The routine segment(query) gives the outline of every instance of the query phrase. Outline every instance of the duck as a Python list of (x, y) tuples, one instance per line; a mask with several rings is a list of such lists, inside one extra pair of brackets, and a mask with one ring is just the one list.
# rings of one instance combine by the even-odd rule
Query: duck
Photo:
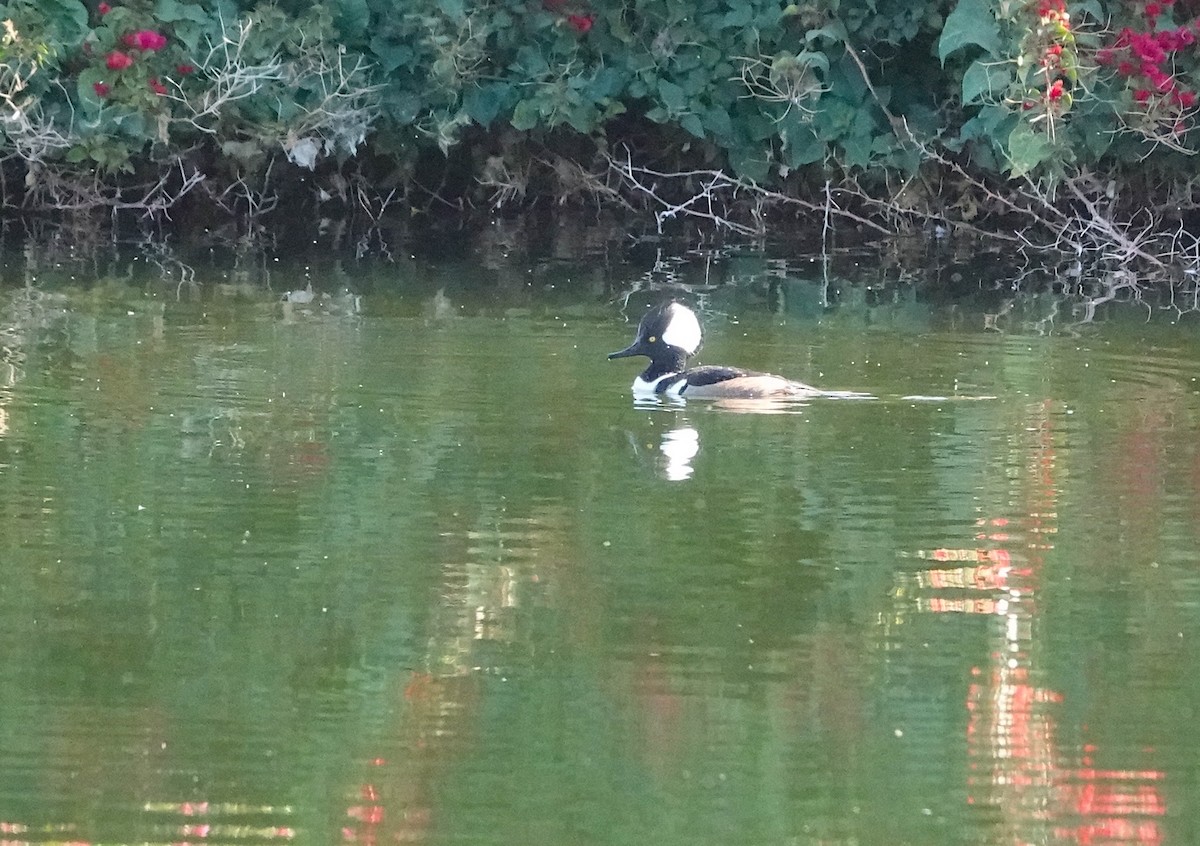
[(636, 397), (662, 396), (678, 398), (755, 400), (801, 399), (823, 395), (823, 391), (807, 384), (771, 374), (752, 371), (736, 367), (710, 365), (687, 368), (687, 359), (696, 353), (701, 344), (702, 332), (699, 320), (692, 310), (679, 302), (671, 301), (649, 311), (641, 318), (634, 341), (630, 346), (608, 355), (609, 360), (638, 356), (650, 358), (650, 365), (633, 380), (632, 391)]

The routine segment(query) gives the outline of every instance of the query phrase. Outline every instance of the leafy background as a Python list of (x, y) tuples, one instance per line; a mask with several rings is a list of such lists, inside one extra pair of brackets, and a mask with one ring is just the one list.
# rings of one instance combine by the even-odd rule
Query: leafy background
[[(129, 188), (166, 178), (177, 190), (198, 172), (212, 200), (241, 185), (247, 198), (273, 174), (314, 171), (325, 195), (344, 194), (355, 181), (374, 189), (488, 204), (589, 200), (604, 193), (606, 163), (618, 155), (669, 174), (714, 168), (749, 183), (804, 197), (831, 180), (876, 196), (946, 206), (955, 204), (954, 173), (997, 184), (1028, 178), (1049, 186), (1086, 169), (1138, 186), (1141, 202), (1151, 195), (1191, 199), (1195, 49), (1180, 43), (1160, 63), (1172, 89), (1148, 92), (1137, 74), (1105, 62), (1126, 32), (1155, 36), (1194, 27), (1194, 4), (1125, 2), (834, 0), (788, 3), (777, 0), (358, 0), (251, 2), (228, 0), (131, 0), (109, 4), (63, 0), (14, 0), (0, 6), (5, 26), (2, 87), (6, 201), (61, 207), (87, 183), (98, 204), (130, 202)], [(132, 66), (113, 72), (108, 59), (136, 31), (165, 35), (164, 48), (131, 52)]]

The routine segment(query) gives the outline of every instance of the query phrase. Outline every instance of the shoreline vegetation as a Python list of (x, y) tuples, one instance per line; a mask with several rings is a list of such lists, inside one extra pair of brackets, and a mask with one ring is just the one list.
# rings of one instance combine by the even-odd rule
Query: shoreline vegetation
[(746, 239), (805, 228), (827, 250), (836, 240), (912, 235), (985, 237), (1014, 252), (1051, 257), (1119, 297), (1162, 285), (1196, 297), (1200, 264), (1200, 135), (1197, 131), (1200, 0), (927, 0), (621, 0), (333, 0), (326, 2), (223, 0), (14, 0), (0, 5), (0, 197), (7, 215), (44, 215), (87, 229), (137, 222), (195, 228), (285, 226), (301, 212), (367, 224), (441, 216), (484, 219), (526, 213), (621, 214), (660, 234), (697, 231)]

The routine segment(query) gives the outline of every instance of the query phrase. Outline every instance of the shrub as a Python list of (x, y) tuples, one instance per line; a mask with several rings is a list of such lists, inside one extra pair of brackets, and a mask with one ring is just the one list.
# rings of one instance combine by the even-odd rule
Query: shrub
[(1134, 0), (961, 0), (948, 6), (939, 0), (619, 0), (358, 0), (251, 2), (228, 0), (109, 0), (87, 8), (78, 0), (12, 0), (0, 6), (4, 153), (46, 205), (63, 201), (48, 186), (93, 179), (96, 204), (118, 205), (122, 180), (153, 180), (156, 172), (177, 167), (182, 183), (204, 179), (213, 198), (266, 177), (276, 159), (327, 173), (367, 165), (367, 184), (422, 183), (417, 167), (467, 168), (458, 184), (468, 200), (492, 190), (494, 203), (538, 196), (527, 189), (537, 172), (562, 200), (570, 191), (611, 192), (604, 166), (617, 149), (662, 173), (680, 175), (682, 197), (695, 190), (700, 173), (723, 172), (733, 193), (750, 186), (798, 197), (818, 186), (851, 190), (870, 207), (949, 216), (948, 200), (930, 177), (935, 170), (996, 201), (1006, 180), (1037, 183), (1041, 200), (1054, 201), (1055, 186), (1086, 170), (1150, 186), (1152, 173), (1179, 184), (1178, 158), (1191, 152), (1196, 106), (1196, 24), (1178, 2)]

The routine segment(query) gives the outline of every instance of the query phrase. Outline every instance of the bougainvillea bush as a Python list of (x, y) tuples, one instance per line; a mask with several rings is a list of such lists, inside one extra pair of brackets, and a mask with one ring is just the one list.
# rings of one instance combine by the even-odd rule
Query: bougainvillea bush
[(5, 204), (65, 208), (164, 208), (190, 192), (227, 207), (290, 184), (328, 198), (354, 184), (396, 190), (414, 207), (434, 196), (460, 208), (635, 197), (636, 174), (657, 174), (685, 199), (719, 173), (738, 191), (827, 205), (836, 190), (839, 210), (858, 202), (864, 215), (887, 218), (888, 210), (975, 223), (1020, 206), (1010, 191), (1031, 192), (1041, 203), (1079, 202), (1085, 178), (1105, 182), (1108, 198), (1133, 208), (1161, 202), (1186, 211), (1194, 200), (1200, 2), (1196, 0), (958, 0), (351, 0), (251, 2), (230, 0), (14, 0), (0, 5), (0, 108)]

